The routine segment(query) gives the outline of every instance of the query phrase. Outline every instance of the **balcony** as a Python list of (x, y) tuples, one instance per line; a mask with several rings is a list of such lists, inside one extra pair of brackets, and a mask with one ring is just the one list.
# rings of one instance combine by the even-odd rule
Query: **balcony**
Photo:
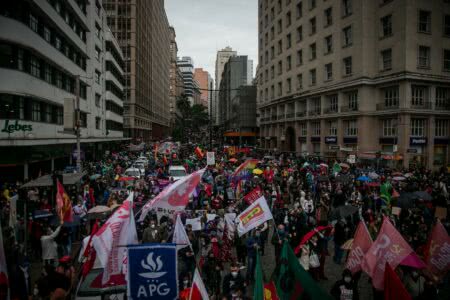
[(418, 109), (432, 109), (432, 102), (423, 102), (419, 103), (411, 103), (411, 108)]
[(341, 106), (340, 111), (343, 112), (357, 112), (358, 110), (358, 106), (353, 106), (351, 107), (347, 105), (348, 106)]
[(399, 104), (398, 103), (390, 105), (386, 105), (385, 103), (378, 103), (376, 106), (377, 111), (391, 110), (395, 110), (399, 108)]
[(285, 114), (281, 114), (279, 115), (278, 115), (277, 119), (280, 120), (286, 119), (285, 118)]
[(324, 114), (331, 114), (338, 113), (338, 108), (336, 107), (328, 107), (330, 108), (326, 108), (324, 111)]
[(277, 116), (276, 115), (272, 115), (271, 118), (272, 121), (276, 121), (277, 120)]
[(301, 117), (299, 118), (304, 117), (305, 117), (306, 113), (305, 111), (301, 111), (303, 112), (298, 112), (296, 113), (296, 117)]
[(449, 111), (450, 109), (450, 102), (448, 103), (436, 103), (435, 106), (435, 110), (444, 110)]
[(319, 109), (315, 109), (308, 112), (309, 117), (310, 116), (314, 116), (319, 115), (321, 114), (321, 110)]
[(290, 113), (286, 114), (286, 119), (291, 119), (295, 117), (295, 113)]

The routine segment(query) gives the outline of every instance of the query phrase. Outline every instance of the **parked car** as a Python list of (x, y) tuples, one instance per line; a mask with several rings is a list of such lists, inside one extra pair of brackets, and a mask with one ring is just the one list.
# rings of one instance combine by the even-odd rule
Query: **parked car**
[(127, 169), (126, 170), (124, 173), (125, 176), (130, 177), (134, 177), (139, 179), (141, 176), (142, 175), (139, 169), (137, 168), (132, 167)]
[(169, 169), (169, 176), (173, 178), (174, 182), (175, 181), (184, 177), (187, 176), (187, 172), (185, 168), (186, 167), (180, 166), (170, 166)]

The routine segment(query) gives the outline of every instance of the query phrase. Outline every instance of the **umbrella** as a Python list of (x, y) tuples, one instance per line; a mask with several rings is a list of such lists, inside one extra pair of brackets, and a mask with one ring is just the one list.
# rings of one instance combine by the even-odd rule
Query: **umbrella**
[(341, 246), (341, 249), (346, 250), (351, 250), (352, 248), (353, 243), (354, 239), (352, 238), (348, 240)]
[(373, 172), (372, 172), (368, 174), (368, 177), (375, 180), (379, 178), (380, 177), (377, 173)]
[(320, 166), (327, 168), (328, 168), (328, 165), (324, 163), (321, 163)]
[(330, 225), (327, 226), (319, 226), (305, 234), (302, 239), (300, 243), (295, 249), (295, 253), (298, 254), (302, 246), (307, 242), (316, 234), (320, 232), (324, 232), (328, 231), (328, 234), (332, 232), (333, 227)]
[(230, 161), (228, 162), (235, 163), (238, 161), (236, 158), (232, 158), (228, 160)]
[(432, 196), (428, 193), (425, 191), (417, 191), (413, 193), (414, 197), (417, 199), (421, 199), (425, 201), (430, 201), (432, 200)]
[(90, 180), (95, 180), (100, 177), (102, 176), (99, 174), (95, 174), (91, 176), (90, 175)]
[(402, 176), (397, 176), (392, 178), (394, 179), (392, 180), (399, 181), (404, 181), (406, 178)]
[(333, 213), (335, 219), (338, 219), (345, 218), (354, 214), (358, 211), (358, 207), (351, 205), (343, 205), (345, 206), (341, 206), (335, 209)]
[(399, 176), (404, 175), (400, 172), (394, 172), (393, 171), (392, 176)]
[(339, 165), (343, 168), (350, 168), (350, 166), (348, 164), (344, 163), (340, 163)]
[(99, 205), (90, 209), (87, 213), (90, 214), (99, 214), (108, 212), (112, 209), (107, 206)]
[(117, 180), (120, 181), (132, 181), (137, 179), (134, 177), (121, 177)]
[(399, 195), (397, 202), (397, 206), (403, 209), (411, 208), (413, 206), (414, 202), (414, 193), (404, 192)]
[(361, 181), (363, 182), (370, 181), (370, 178), (364, 175), (359, 177), (356, 179), (359, 181)]
[(307, 162), (305, 162), (302, 167), (305, 168), (311, 165)]
[(253, 170), (252, 173), (256, 175), (260, 175), (264, 172), (260, 169), (257, 168)]

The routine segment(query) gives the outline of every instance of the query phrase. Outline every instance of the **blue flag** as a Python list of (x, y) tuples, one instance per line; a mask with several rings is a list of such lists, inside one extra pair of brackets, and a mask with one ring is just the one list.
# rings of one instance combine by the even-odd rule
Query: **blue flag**
[(176, 244), (146, 244), (128, 247), (128, 264), (127, 279), (128, 283), (127, 294), (129, 298), (134, 300), (139, 299), (173, 300), (178, 298), (177, 263), (177, 259)]

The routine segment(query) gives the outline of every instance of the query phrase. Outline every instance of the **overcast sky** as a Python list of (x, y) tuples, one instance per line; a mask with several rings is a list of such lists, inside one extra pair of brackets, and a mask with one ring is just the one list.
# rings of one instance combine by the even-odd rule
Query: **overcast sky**
[(190, 56), (193, 58), (195, 67), (201, 67), (209, 72), (214, 79), (216, 51), (230, 45), (240, 55), (248, 55), (254, 62), (254, 69), (256, 69), (257, 61), (257, 42), (258, 38), (257, 27), (257, 0), (165, 0), (166, 11), (170, 25), (174, 27), (176, 32), (176, 39), (178, 46), (178, 56)]

